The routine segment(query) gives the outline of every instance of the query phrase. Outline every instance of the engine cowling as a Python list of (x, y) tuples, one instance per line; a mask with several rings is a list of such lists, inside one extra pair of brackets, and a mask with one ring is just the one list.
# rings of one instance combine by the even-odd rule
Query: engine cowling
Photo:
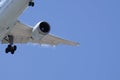
[(37, 23), (33, 29), (32, 31), (32, 35), (33, 39), (37, 40), (41, 39), (50, 32), (50, 27), (49, 23), (48, 23), (44, 21)]

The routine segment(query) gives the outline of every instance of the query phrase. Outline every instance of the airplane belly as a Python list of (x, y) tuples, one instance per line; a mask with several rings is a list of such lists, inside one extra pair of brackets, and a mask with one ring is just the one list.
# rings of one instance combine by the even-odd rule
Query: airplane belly
[(29, 0), (3, 0), (3, 5), (1, 2), (0, 5), (0, 40), (2, 40), (13, 28), (17, 20), (17, 19), (24, 10), (28, 5)]

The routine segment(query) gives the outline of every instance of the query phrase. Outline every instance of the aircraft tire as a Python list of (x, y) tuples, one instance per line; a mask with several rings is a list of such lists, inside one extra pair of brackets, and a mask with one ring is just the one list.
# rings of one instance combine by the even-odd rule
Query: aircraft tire
[(14, 50), (11, 50), (11, 54), (14, 54)]
[(29, 2), (29, 4), (27, 5), (34, 7), (34, 2)]
[(9, 49), (7, 47), (5, 51), (7, 54), (9, 51)]
[(17, 46), (15, 44), (13, 48), (14, 48), (14, 52), (15, 51), (17, 50)]

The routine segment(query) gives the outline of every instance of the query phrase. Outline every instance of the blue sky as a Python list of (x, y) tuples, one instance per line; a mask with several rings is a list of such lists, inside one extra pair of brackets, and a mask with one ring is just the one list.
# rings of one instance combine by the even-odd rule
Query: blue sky
[(0, 80), (120, 80), (120, 57), (119, 59), (120, 53), (120, 40), (119, 36), (120, 32), (120, 21), (120, 4), (119, 6), (120, 0), (58, 0), (60, 1), (52, 0), (35, 0), (35, 7), (33, 8), (28, 8), (19, 18), (20, 21), (29, 25), (33, 26), (38, 22), (42, 20), (48, 21), (51, 25), (51, 34), (53, 34), (72, 41), (80, 42), (82, 44), (78, 47), (74, 47), (62, 45), (58, 46), (54, 48), (50, 47), (42, 47), (38, 45), (26, 44), (20, 44), (16, 46), (18, 46), (18, 50), (16, 51), (15, 55), (8, 54), (4, 54), (4, 49), (5, 49), (7, 45), (0, 45)]

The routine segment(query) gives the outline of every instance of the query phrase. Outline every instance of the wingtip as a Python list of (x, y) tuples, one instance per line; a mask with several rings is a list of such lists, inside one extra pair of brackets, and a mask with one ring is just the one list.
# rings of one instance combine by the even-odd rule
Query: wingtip
[(76, 43), (76, 46), (80, 46), (80, 43)]
[(72, 46), (80, 46), (80, 43), (73, 42), (71, 45)]
[(75, 43), (75, 46), (80, 46), (80, 43)]

